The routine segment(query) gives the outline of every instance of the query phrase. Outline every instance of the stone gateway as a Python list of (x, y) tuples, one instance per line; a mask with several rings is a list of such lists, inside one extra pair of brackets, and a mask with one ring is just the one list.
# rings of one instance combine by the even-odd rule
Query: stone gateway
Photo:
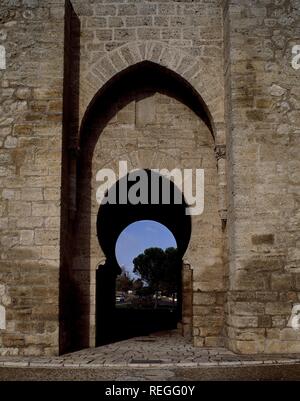
[[(2, 0), (0, 8), (0, 282), (0, 355), (55, 355), (96, 345), (96, 336), (105, 328), (105, 323), (97, 318), (96, 306), (114, 284), (116, 272), (108, 261), (108, 240), (97, 201), (97, 171), (106, 168), (117, 172), (119, 160), (127, 161), (129, 169), (203, 169), (205, 200), (203, 214), (189, 216), (189, 236), (184, 245), (182, 276), (182, 317), (179, 327), (194, 345), (200, 347), (224, 346), (240, 354), (300, 353), (300, 332), (297, 315), (300, 303), (300, 101), (299, 45), (300, 0), (173, 0)], [(114, 218), (110, 229), (119, 230), (118, 220)], [(102, 264), (107, 267), (102, 275), (97, 268)], [(176, 216), (169, 222), (176, 227)]]

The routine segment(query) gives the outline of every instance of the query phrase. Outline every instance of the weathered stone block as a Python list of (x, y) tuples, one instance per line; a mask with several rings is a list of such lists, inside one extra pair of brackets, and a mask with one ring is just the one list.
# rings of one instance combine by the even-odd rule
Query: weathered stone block
[(144, 27), (142, 28), (137, 28), (137, 38), (141, 40), (147, 40), (160, 39), (160, 30), (157, 28), (148, 27)]
[(267, 339), (265, 349), (266, 354), (267, 353), (271, 353), (269, 354), (276, 353), (287, 353), (288, 351), (288, 349), (287, 342), (283, 342), (279, 340), (272, 340), (268, 341)]
[(290, 304), (282, 302), (267, 302), (266, 305), (266, 314), (275, 315), (289, 315), (291, 312), (292, 307)]
[(113, 30), (111, 29), (97, 29), (95, 32), (96, 38), (101, 41), (109, 41), (113, 39)]
[(216, 298), (215, 294), (208, 293), (202, 292), (195, 292), (193, 296), (193, 301), (195, 305), (211, 305), (215, 303), (216, 302)]
[(255, 245), (270, 244), (270, 245), (274, 243), (274, 235), (272, 234), (256, 234), (258, 235), (253, 235), (251, 239), (253, 244)]
[(238, 340), (234, 342), (235, 346), (235, 351), (242, 354), (258, 354), (263, 353), (265, 348), (265, 343), (264, 345), (265, 340), (263, 340), (241, 341)]
[(272, 274), (271, 277), (271, 286), (272, 290), (281, 291), (288, 291), (292, 289), (293, 288), (293, 284), (292, 275), (290, 274), (284, 273), (286, 274)]
[(125, 16), (132, 15), (136, 15), (137, 13), (137, 6), (134, 4), (119, 4), (118, 7), (118, 15), (127, 15)]
[(43, 246), (42, 249), (42, 257), (45, 259), (49, 259), (58, 260), (59, 256), (59, 248), (58, 246), (54, 246), (48, 245), (50, 246)]
[(153, 3), (140, 3), (142, 4), (138, 4), (138, 13), (141, 15), (156, 15), (157, 13), (157, 4)]
[(117, 9), (115, 5), (111, 4), (110, 5), (102, 4), (95, 4), (95, 9), (94, 7), (95, 13), (95, 15), (104, 16), (112, 16), (116, 15), (116, 13)]
[(235, 327), (241, 328), (252, 327), (258, 327), (258, 318), (256, 315), (255, 317), (251, 316), (231, 316), (230, 314), (229, 320), (229, 324)]
[(272, 327), (272, 317), (268, 315), (262, 315), (258, 316), (258, 327)]
[(39, 201), (43, 200), (43, 193), (41, 188), (23, 188), (21, 192), (21, 200), (26, 201)]
[(20, 233), (20, 244), (23, 245), (31, 245), (33, 244), (34, 232), (33, 230), (21, 230)]

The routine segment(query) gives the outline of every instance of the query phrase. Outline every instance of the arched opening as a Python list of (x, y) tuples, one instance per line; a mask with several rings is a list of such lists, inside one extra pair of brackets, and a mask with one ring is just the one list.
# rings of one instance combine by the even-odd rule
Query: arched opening
[[(99, 120), (99, 107), (101, 103), (101, 113), (103, 120), (107, 122), (117, 112), (116, 107), (123, 107), (131, 101), (133, 93), (137, 96), (137, 100), (145, 98), (156, 92), (168, 94), (187, 106), (205, 122), (213, 137), (215, 137), (215, 129), (213, 120), (210, 111), (200, 95), (188, 81), (175, 72), (159, 64), (149, 61), (142, 61), (124, 69), (107, 82), (97, 93), (91, 101), (82, 120), (80, 131), (79, 146), (84, 146), (87, 140), (86, 135), (86, 127), (92, 125), (95, 120)], [(109, 106), (112, 102), (116, 103), (113, 109)], [(90, 140), (91, 132), (88, 133)], [(132, 96), (128, 96), (130, 92)]]
[[(214, 291), (223, 291), (222, 238), (221, 222), (218, 213), (217, 174), (213, 135), (210, 118), (199, 94), (180, 76), (164, 67), (148, 62), (141, 62), (119, 73), (100, 90), (88, 108), (81, 127), (78, 153), (70, 158), (71, 170), (69, 198), (69, 212), (66, 240), (62, 245), (62, 259), (61, 290), (64, 300), (61, 304), (61, 350), (73, 350), (95, 345), (96, 331), (96, 293), (100, 294), (96, 278), (96, 269), (105, 261), (110, 265), (109, 274), (115, 269), (115, 276), (119, 268), (115, 256), (115, 245), (119, 234), (130, 223), (143, 219), (151, 219), (163, 224), (173, 233), (183, 258), (187, 258), (191, 265), (196, 266), (193, 286), (182, 301), (183, 305), (192, 305), (193, 291), (207, 291), (212, 298), (219, 302)], [(99, 206), (96, 197), (97, 185), (96, 176), (98, 169), (109, 168), (117, 172), (118, 162), (126, 160), (130, 169), (142, 169), (146, 170), (167, 168), (168, 170), (201, 168), (205, 170), (205, 214), (191, 218), (177, 209), (178, 205), (157, 205), (156, 209), (139, 207), (123, 210), (128, 205), (118, 205), (118, 212), (107, 205)], [(193, 333), (198, 333), (203, 325), (213, 322), (213, 326), (200, 332), (217, 339), (223, 319), (221, 307), (217, 306), (210, 312), (210, 318), (193, 319), (197, 326)], [(191, 328), (193, 313), (191, 308), (185, 320)], [(108, 287), (104, 286), (103, 297)], [(181, 218), (183, 223), (178, 223)]]
[[(187, 206), (183, 195), (173, 182), (167, 178), (153, 171), (147, 170), (142, 170), (133, 173), (140, 184), (142, 179), (146, 179), (147, 190), (142, 203), (134, 204), (130, 203), (130, 193), (136, 184), (130, 173), (121, 179), (107, 191), (107, 199), (111, 199), (112, 203), (108, 201), (100, 206), (97, 218), (97, 233), (100, 246), (104, 253), (106, 259), (105, 264), (100, 265), (97, 271), (96, 284), (96, 308), (97, 312), (96, 325), (96, 333), (98, 345), (134, 336), (150, 334), (152, 332), (168, 329), (175, 329), (182, 318), (181, 302), (182, 296), (181, 276), (182, 258), (187, 248), (191, 233), (191, 220), (187, 212)], [(156, 265), (156, 269), (161, 269), (161, 276), (157, 275), (153, 284), (156, 288), (152, 295), (159, 290), (159, 283), (175, 280), (179, 300), (176, 309), (150, 308), (146, 309), (140, 308), (121, 309), (116, 307), (116, 276), (122, 272), (116, 256), (115, 248), (120, 235), (130, 224), (145, 220), (156, 221), (167, 228), (174, 237), (177, 247), (171, 261), (172, 267), (166, 267), (163, 252), (156, 256), (155, 251), (148, 263)], [(125, 200), (120, 201), (120, 194), (126, 188)], [(168, 203), (162, 198), (169, 192)], [(161, 265), (156, 258), (161, 256)], [(169, 275), (168, 280), (164, 277), (165, 273)], [(138, 196), (142, 196), (140, 188)], [(156, 273), (154, 269), (151, 278)]]
[(124, 267), (129, 273), (133, 273), (133, 259), (140, 254), (146, 249), (154, 247), (158, 247), (165, 249), (170, 247), (177, 248), (177, 243), (175, 238), (171, 231), (164, 225), (153, 220), (139, 220), (139, 221), (129, 224), (120, 234), (116, 242), (115, 253), (117, 261), (120, 267)]

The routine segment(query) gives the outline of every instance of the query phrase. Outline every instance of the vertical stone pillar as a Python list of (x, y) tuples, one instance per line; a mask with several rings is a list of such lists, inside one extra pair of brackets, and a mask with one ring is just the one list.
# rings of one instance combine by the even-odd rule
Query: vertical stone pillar
[(76, 146), (76, 148), (70, 148), (69, 151), (69, 160), (70, 158), (69, 165), (69, 214), (69, 218), (74, 219), (76, 212), (77, 208), (76, 199), (77, 177), (77, 170), (78, 156), (79, 150)]
[(218, 179), (218, 184), (219, 192), (218, 190), (219, 198), (219, 205), (218, 209), (220, 217), (222, 221), (222, 225), (224, 229), (227, 219), (227, 202), (226, 187), (227, 183), (226, 178), (226, 145), (216, 145), (215, 150), (216, 157), (217, 161)]
[[(76, 232), (78, 228), (76, 220), (77, 205), (76, 201), (77, 173), (77, 167), (79, 151), (78, 140), (78, 133), (79, 129), (78, 118), (78, 105), (79, 97), (78, 93), (79, 77), (80, 47), (80, 21), (72, 6), (71, 2), (68, 0), (65, 4), (64, 37), (64, 81), (63, 104), (63, 126), (62, 149), (61, 206), (61, 223), (60, 264), (60, 353), (79, 348), (78, 344), (79, 340), (76, 336), (78, 332), (75, 328), (78, 320), (79, 306), (80, 303), (77, 296), (76, 285), (76, 281), (73, 273), (74, 257), (77, 247), (75, 243)], [(79, 281), (85, 280), (86, 274), (82, 273), (83, 277), (79, 277)]]
[[(229, 279), (227, 331), (230, 349), (238, 353), (252, 354), (265, 353), (300, 353), (300, 329), (288, 325), (299, 299), (300, 264), (299, 249), (300, 182), (299, 177), (299, 126), (300, 122), (299, 103), (300, 84), (299, 72), (292, 67), (293, 45), (297, 44), (296, 32), (300, 23), (298, 2), (291, 2), (291, 7), (281, 7), (275, 2), (240, 2), (229, 0), (224, 3), (224, 27), (225, 77), (227, 117), (228, 207)], [(281, 23), (289, 20), (289, 24)]]
[(182, 318), (181, 325), (182, 335), (190, 339), (192, 336), (192, 327), (193, 305), (193, 271), (190, 264), (183, 260), (182, 275)]
[(0, 303), (2, 307), (0, 330), (0, 355), (58, 355), (59, 341), (59, 289), (61, 212), (60, 193), (61, 187), (62, 151), (64, 52), (64, 0), (50, 0), (46, 2), (36, 1), (1, 2), (0, 91), (0, 103), (6, 107), (0, 111), (0, 157), (2, 161), (0, 182), (1, 192), (0, 220), (1, 237), (0, 286), (5, 285), (5, 294), (0, 296)]

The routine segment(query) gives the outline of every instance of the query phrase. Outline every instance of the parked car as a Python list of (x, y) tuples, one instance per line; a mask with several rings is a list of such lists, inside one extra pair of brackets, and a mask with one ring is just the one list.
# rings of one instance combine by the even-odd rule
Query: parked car
[(125, 301), (125, 297), (121, 295), (116, 295), (116, 303), (124, 303)]

